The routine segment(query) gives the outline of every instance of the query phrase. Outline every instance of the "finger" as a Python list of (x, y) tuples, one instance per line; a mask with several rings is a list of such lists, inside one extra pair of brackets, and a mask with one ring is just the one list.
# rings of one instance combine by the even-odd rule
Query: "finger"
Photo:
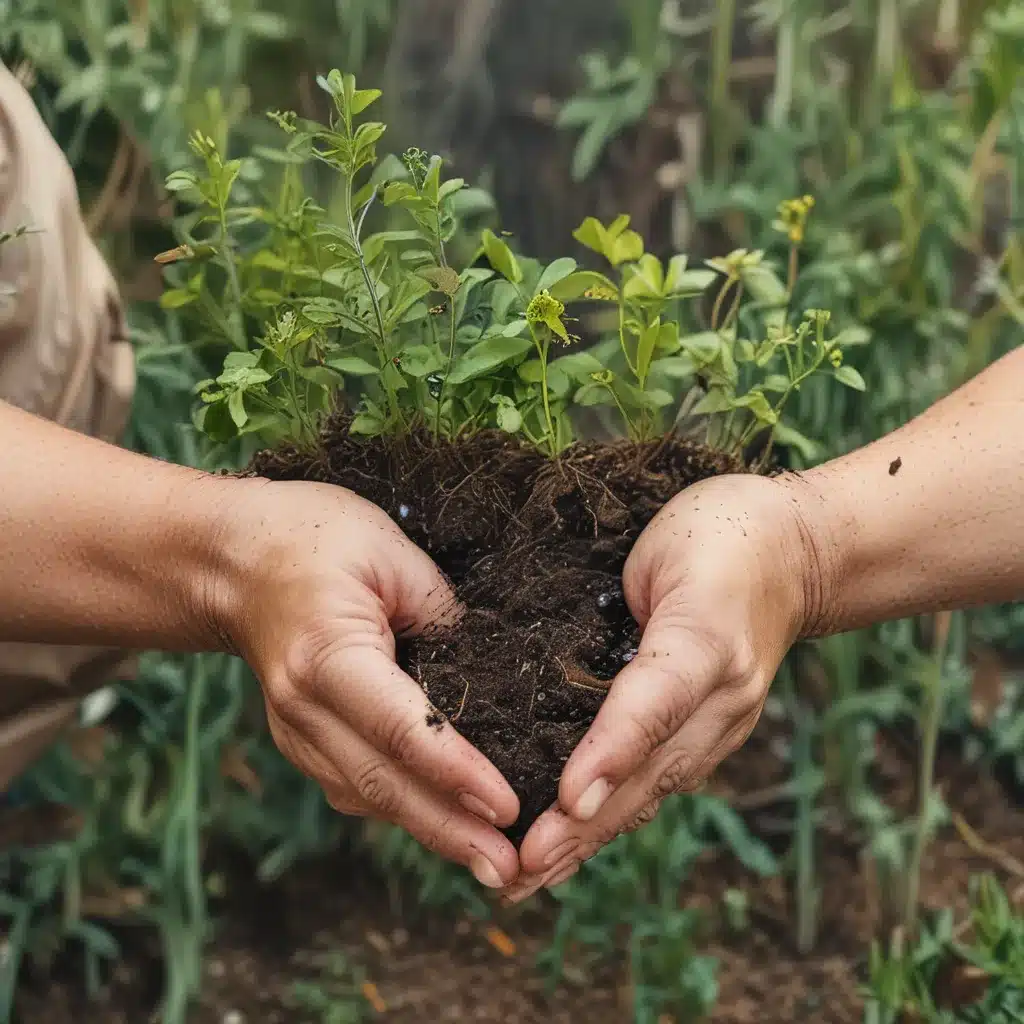
[(761, 705), (751, 708), (728, 691), (722, 691), (709, 699), (671, 741), (654, 756), (646, 767), (617, 788), (597, 816), (585, 823), (552, 817), (541, 830), (536, 822), (537, 836), (527, 835), (522, 845), (520, 858), (524, 871), (532, 871), (538, 862), (548, 861), (567, 838), (575, 839), (583, 849), (589, 842), (603, 846), (625, 832), (634, 830), (652, 819), (662, 801), (674, 793), (697, 791), (702, 788), (719, 763), (743, 743), (756, 723)]
[(581, 861), (588, 859), (601, 847), (592, 840), (596, 828), (590, 823), (582, 823), (569, 816), (556, 804), (543, 813), (533, 824), (520, 845), (519, 854), (523, 880), (530, 878), (540, 879), (569, 855)]
[(387, 578), (379, 580), (378, 592), (384, 602), (386, 614), (395, 634), (418, 635), (435, 629), (455, 626), (461, 617), (463, 609), (446, 578), (430, 557), (398, 531), (396, 526), (395, 542), (386, 561), (387, 569), (379, 574)]
[(335, 720), (325, 726), (322, 716), (311, 715), (304, 730), (292, 729), (288, 741), (296, 763), (330, 792), (354, 793), (356, 801), (368, 809), (367, 813), (401, 827), (426, 847), (444, 858), (469, 867), (480, 882), (488, 887), (499, 888), (514, 880), (520, 870), (516, 848), (492, 825), (433, 791), (367, 743), (345, 724)]
[(654, 612), (644, 632), (636, 657), (618, 674), (594, 722), (566, 764), (560, 781), (559, 804), (581, 822), (592, 819), (612, 793), (641, 767), (690, 719), (714, 688), (723, 683), (724, 656), (715, 643), (694, 626), (694, 617), (681, 601), (663, 601)]
[(312, 667), (308, 677), (310, 697), (356, 730), (365, 741), (393, 761), (490, 823), (505, 827), (513, 823), (519, 815), (519, 800), (501, 772), (434, 710), (422, 689), (380, 647), (379, 637), (348, 635), (346, 643), (329, 650), (321, 665)]

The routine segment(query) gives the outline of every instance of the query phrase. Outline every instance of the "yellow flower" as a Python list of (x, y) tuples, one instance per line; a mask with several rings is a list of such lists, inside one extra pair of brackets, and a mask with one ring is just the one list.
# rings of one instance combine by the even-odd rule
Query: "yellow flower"
[(526, 312), (527, 322), (532, 326), (545, 325), (560, 339), (567, 344), (571, 341), (562, 319), (565, 311), (565, 306), (561, 301), (551, 295), (547, 289), (532, 298)]
[(782, 233), (786, 234), (792, 244), (799, 245), (804, 240), (807, 221), (814, 204), (814, 198), (808, 194), (800, 197), (783, 201), (777, 209), (778, 217), (773, 226)]

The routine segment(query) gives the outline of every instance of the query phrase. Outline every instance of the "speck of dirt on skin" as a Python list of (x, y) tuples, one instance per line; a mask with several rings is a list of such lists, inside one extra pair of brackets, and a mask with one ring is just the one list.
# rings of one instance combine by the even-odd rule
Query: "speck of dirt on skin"
[(494, 430), (440, 445), (423, 431), (396, 439), (353, 436), (343, 412), (330, 419), (316, 448), (284, 448), (259, 454), (245, 474), (273, 479), (306, 479), (346, 487), (382, 508), (447, 576), (466, 611), (457, 626), (397, 641), (397, 664), (420, 683), (430, 705), (423, 710), (427, 725), (439, 731), (449, 724), (491, 761), (509, 782), (520, 801), (521, 815), (504, 833), (517, 845), (533, 821), (556, 801), (562, 767), (595, 718), (612, 679), (636, 656), (641, 633), (622, 595), (622, 571), (636, 539), (668, 501), (685, 488), (716, 475), (745, 470), (740, 459), (683, 441), (578, 443), (554, 461)]
[(889, 476), (895, 476), (900, 470), (902, 466), (902, 461), (901, 457), (898, 457), (889, 464)]

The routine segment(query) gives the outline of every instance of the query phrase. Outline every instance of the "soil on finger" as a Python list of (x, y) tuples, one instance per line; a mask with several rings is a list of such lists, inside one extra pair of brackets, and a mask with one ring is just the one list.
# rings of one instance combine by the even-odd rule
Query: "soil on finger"
[(681, 490), (710, 477), (745, 468), (736, 457), (674, 438), (643, 444), (624, 442), (576, 444), (555, 461), (499, 432), (483, 432), (463, 441), (438, 443), (425, 433), (394, 439), (353, 437), (343, 415), (330, 421), (316, 449), (285, 448), (258, 454), (247, 472), (275, 480), (313, 480), (347, 487), (383, 508), (450, 578), (467, 611), (457, 628), (399, 642), (399, 662), (422, 686), (433, 708), (426, 720), (437, 729), (450, 723), (483, 752), (507, 778), (521, 801), (521, 815), (506, 834), (517, 843), (536, 818), (555, 801), (562, 767), (593, 720), (614, 676), (636, 653), (640, 633), (622, 594), (621, 571), (636, 539), (658, 510)]

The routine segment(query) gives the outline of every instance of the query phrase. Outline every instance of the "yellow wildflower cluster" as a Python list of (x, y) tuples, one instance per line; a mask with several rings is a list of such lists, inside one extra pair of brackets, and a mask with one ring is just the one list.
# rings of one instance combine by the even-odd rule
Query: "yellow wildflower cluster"
[(778, 219), (774, 225), (776, 229), (786, 234), (792, 244), (797, 245), (801, 244), (804, 239), (807, 221), (814, 204), (814, 198), (808, 194), (804, 196), (784, 201), (778, 207)]

